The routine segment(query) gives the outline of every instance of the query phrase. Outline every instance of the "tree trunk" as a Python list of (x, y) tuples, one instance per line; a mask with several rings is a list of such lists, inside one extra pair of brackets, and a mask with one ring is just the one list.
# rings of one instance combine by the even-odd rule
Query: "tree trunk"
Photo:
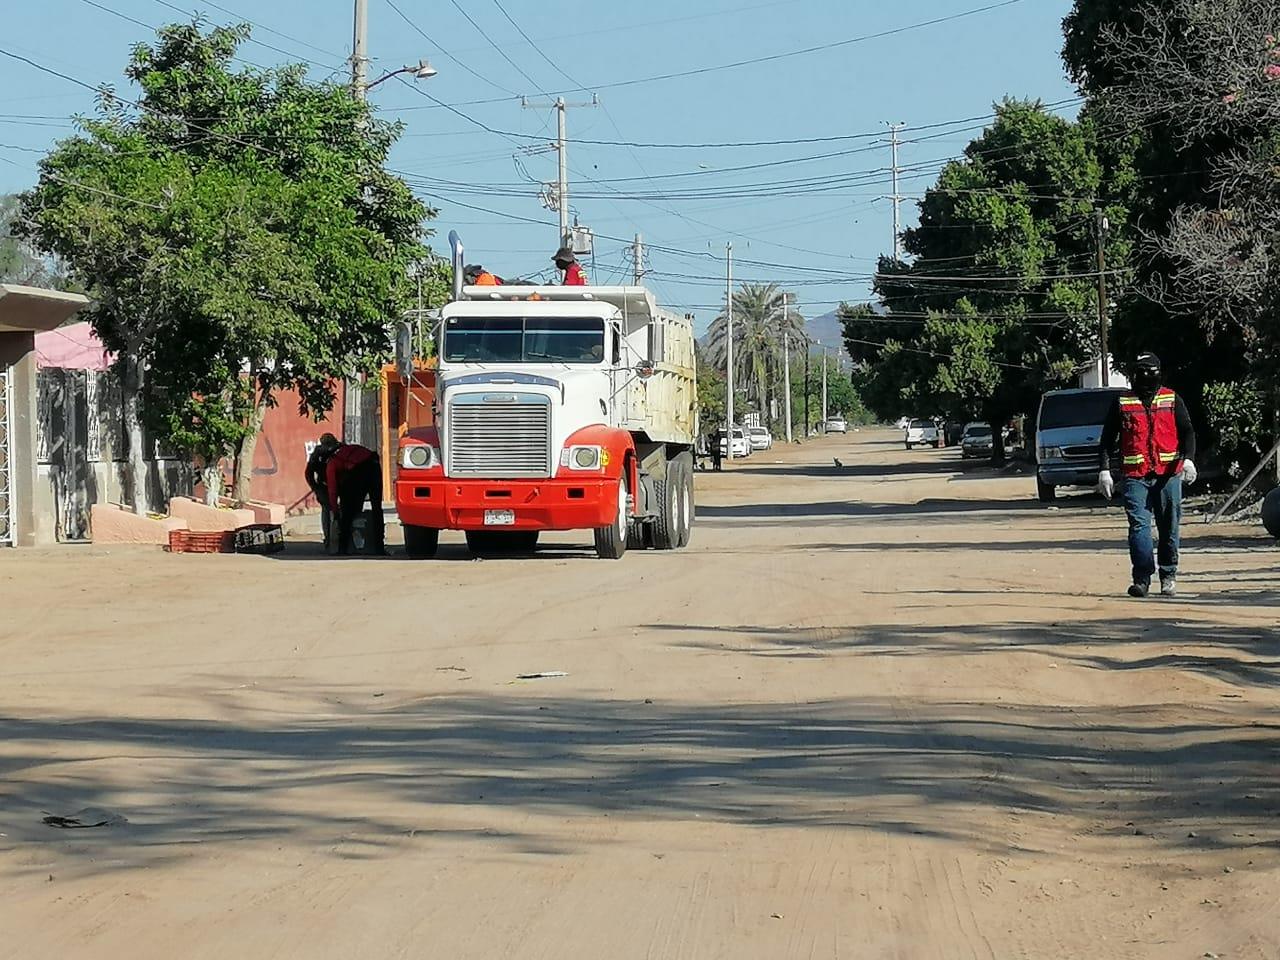
[(134, 357), (127, 355), (121, 357), (121, 384), (124, 428), (127, 451), (128, 499), (136, 515), (144, 516), (148, 513), (147, 490), (148, 473), (144, 448), (144, 437), (140, 412), (140, 398), (143, 385), (143, 372), (140, 364)]
[(253, 463), (258, 439), (264, 419), (269, 393), (255, 384), (255, 402), (251, 411), (246, 434), (239, 443), (235, 459), (233, 497), (238, 506), (242, 506), (251, 499), (251, 488), (253, 473)]

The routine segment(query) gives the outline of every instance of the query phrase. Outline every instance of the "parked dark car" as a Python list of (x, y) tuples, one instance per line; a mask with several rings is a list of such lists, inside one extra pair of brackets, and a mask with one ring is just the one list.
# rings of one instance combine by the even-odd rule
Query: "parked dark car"
[(961, 442), (961, 452), (963, 458), (978, 457), (990, 458), (994, 451), (994, 434), (990, 424), (974, 422), (965, 426)]

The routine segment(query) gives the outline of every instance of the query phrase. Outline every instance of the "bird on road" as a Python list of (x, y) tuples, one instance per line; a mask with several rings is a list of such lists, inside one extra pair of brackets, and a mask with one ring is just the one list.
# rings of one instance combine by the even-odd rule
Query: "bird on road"
[(837, 458), (833, 458), (834, 463), (835, 467), (839, 469), (843, 469), (844, 465), (841, 460)]

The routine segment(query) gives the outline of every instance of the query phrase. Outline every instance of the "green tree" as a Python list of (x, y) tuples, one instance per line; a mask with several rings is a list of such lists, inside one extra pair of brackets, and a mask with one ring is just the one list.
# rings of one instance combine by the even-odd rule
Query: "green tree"
[(96, 293), (88, 316), (101, 340), (119, 355), (135, 510), (144, 509), (141, 400), (145, 389), (149, 418), (166, 436), (210, 465), (230, 451), (236, 455), (236, 496), (246, 499), (256, 437), (275, 390), (297, 389), (302, 412), (321, 414), (333, 407), (335, 379), (362, 372), (374, 374), (389, 351), (389, 326), (410, 304), (408, 266), (423, 255), (424, 221), (432, 214), (384, 164), (400, 128), (377, 119), (338, 82), (309, 83), (301, 66), (233, 71), (230, 61), (250, 32), (244, 26), (206, 30), (199, 22), (162, 27), (154, 44), (135, 45), (124, 75), (141, 90), (135, 102), (103, 89), (98, 116), (81, 122), (81, 133), (59, 144), (41, 163), (40, 183), (23, 197), (23, 235), (66, 262), (74, 277)]
[(1100, 211), (1115, 227), (1106, 238), (1109, 265), (1113, 271), (1128, 260), (1131, 244), (1123, 198), (1130, 173), (1124, 165), (1109, 167), (1099, 158), (1097, 125), (1087, 117), (1075, 123), (1049, 113), (1039, 102), (1009, 100), (998, 106), (995, 122), (966, 148), (965, 159), (948, 164), (920, 203), (920, 224), (903, 235), (909, 263), (882, 259), (875, 286), (882, 308), (841, 307), (846, 344), (854, 361), (866, 364), (866, 398), (879, 416), (943, 415), (959, 419), (979, 417), (995, 424), (1033, 410), (1045, 388), (1070, 384), (1097, 356), (1096, 216)]
[[(1214, 426), (1225, 463), (1256, 457), (1280, 399), (1274, 386), (1280, 373), (1280, 249), (1276, 248), (1280, 229), (1280, 55), (1280, 10), (1272, 0), (1172, 0), (1135, 4), (1109, 0), (1077, 0), (1066, 22), (1065, 59), (1070, 73), (1090, 99), (1090, 108), (1117, 130), (1134, 131), (1137, 179), (1134, 212), (1143, 234), (1133, 297), (1122, 302), (1115, 335), (1121, 351), (1154, 348), (1163, 358), (1169, 379)], [(1262, 407), (1265, 413), (1238, 424), (1232, 417)]]

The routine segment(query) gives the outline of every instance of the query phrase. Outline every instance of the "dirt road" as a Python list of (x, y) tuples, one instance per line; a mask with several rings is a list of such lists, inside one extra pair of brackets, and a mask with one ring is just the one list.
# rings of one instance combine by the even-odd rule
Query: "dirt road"
[[(699, 475), (700, 519), (689, 551), (597, 562), (582, 548), (556, 545), (525, 561), (470, 562), (456, 545), (439, 561), (329, 560), (305, 543), (279, 559), (168, 555), (143, 549), (0, 553), (0, 958), (516, 958), (520, 960), (774, 958), (1275, 958), (1280, 950), (1280, 643), (1275, 549), (1252, 529), (1188, 527), (1182, 600), (1127, 600), (1122, 515), (1083, 498), (1048, 511), (1028, 498), (1031, 481), (962, 467), (954, 451), (902, 450), (892, 433), (870, 432), (762, 454), (722, 475)], [(130, 822), (96, 829), (56, 830), (40, 820), (92, 807)], [(538, 671), (567, 671), (564, 678), (514, 681)]]

